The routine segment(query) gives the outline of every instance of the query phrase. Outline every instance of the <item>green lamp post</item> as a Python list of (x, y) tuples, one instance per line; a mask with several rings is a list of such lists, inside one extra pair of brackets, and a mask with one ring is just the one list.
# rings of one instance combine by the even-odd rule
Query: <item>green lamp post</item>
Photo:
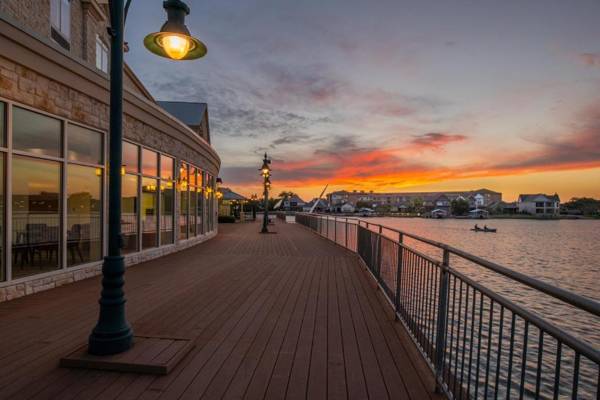
[(266, 153), (265, 153), (262, 166), (260, 170), (263, 177), (263, 184), (264, 192), (263, 190), (264, 200), (264, 211), (263, 222), (262, 226), (261, 233), (269, 233), (268, 228), (268, 197), (271, 183), (270, 181), (271, 171), (270, 166), (271, 160), (269, 160)]
[[(95, 355), (108, 355), (120, 353), (129, 349), (133, 343), (133, 332), (125, 316), (124, 277), (125, 267), (121, 249), (122, 242), (121, 227), (121, 181), (123, 105), (123, 66), (124, 26), (131, 0), (109, 0), (110, 18), (111, 25), (108, 31), (111, 38), (110, 81), (110, 123), (109, 134), (110, 142), (108, 216), (108, 254), (104, 259), (102, 270), (103, 278), (98, 322), (89, 337), (88, 352)], [(159, 32), (148, 35), (144, 41), (146, 48), (155, 54), (175, 60), (190, 60), (199, 58), (207, 54), (206, 46), (196, 38), (192, 37), (184, 22), (185, 17), (191, 10), (182, 0), (168, 0), (163, 2), (163, 6), (167, 13), (168, 19)]]

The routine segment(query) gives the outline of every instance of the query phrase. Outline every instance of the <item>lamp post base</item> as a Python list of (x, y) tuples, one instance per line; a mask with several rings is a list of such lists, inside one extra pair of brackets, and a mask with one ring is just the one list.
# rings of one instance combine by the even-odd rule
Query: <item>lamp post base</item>
[(270, 233), (267, 227), (263, 226), (260, 232), (260, 233), (264, 234), (266, 233)]
[(110, 355), (123, 352), (131, 348), (133, 341), (133, 332), (125, 317), (125, 300), (123, 288), (125, 267), (123, 256), (108, 256), (104, 258), (103, 269), (103, 273), (101, 297), (99, 301), (100, 307), (100, 313), (97, 325), (93, 330), (89, 338), (88, 353), (95, 355)]

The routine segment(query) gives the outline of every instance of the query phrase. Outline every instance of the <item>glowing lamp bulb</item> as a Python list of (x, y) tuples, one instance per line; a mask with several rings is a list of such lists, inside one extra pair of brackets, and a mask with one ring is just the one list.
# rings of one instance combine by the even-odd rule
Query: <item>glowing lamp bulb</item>
[(162, 45), (165, 51), (169, 57), (176, 60), (180, 60), (184, 58), (188, 53), (190, 49), (190, 42), (187, 38), (174, 34), (170, 34), (172, 35), (167, 35), (162, 38)]

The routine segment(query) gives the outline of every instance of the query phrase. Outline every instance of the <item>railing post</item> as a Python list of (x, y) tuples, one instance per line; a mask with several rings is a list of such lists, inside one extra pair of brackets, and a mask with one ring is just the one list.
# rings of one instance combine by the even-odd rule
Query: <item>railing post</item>
[(338, 217), (334, 216), (334, 242), (337, 243), (337, 218)]
[(380, 282), (381, 282), (381, 276), (382, 256), (381, 254), (382, 250), (382, 225), (379, 225), (378, 231), (377, 252), (377, 277)]
[(330, 217), (326, 216), (326, 238), (329, 238), (329, 218)]
[(437, 325), (436, 334), (436, 354), (435, 361), (436, 383), (436, 393), (442, 393), (443, 378), (443, 361), (445, 350), (445, 346), (447, 322), (447, 305), (449, 285), (449, 251), (444, 248), (443, 255), (443, 262), (440, 269), (440, 279), (438, 305)]
[(345, 221), (345, 247), (348, 248), (348, 218), (346, 218)]
[(396, 290), (395, 295), (395, 312), (394, 316), (396, 321), (398, 320), (398, 314), (400, 310), (401, 281), (403, 264), (403, 234), (399, 232), (399, 241), (397, 263)]

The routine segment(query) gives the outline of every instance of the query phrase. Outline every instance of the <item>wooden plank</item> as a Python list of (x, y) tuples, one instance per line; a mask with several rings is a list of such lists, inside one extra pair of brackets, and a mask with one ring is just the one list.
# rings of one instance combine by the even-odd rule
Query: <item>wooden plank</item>
[(224, 397), (226, 399), (238, 399), (243, 397), (249, 399), (263, 399), (268, 387), (280, 355), (284, 358), (292, 354), (285, 349), (294, 348), (300, 329), (303, 315), (309, 295), (309, 288), (313, 279), (316, 267), (316, 263), (311, 262), (307, 259), (302, 265), (307, 272), (302, 287), (292, 311), (287, 319), (280, 319), (275, 331), (251, 380), (247, 385), (245, 393), (238, 387), (232, 385)]

